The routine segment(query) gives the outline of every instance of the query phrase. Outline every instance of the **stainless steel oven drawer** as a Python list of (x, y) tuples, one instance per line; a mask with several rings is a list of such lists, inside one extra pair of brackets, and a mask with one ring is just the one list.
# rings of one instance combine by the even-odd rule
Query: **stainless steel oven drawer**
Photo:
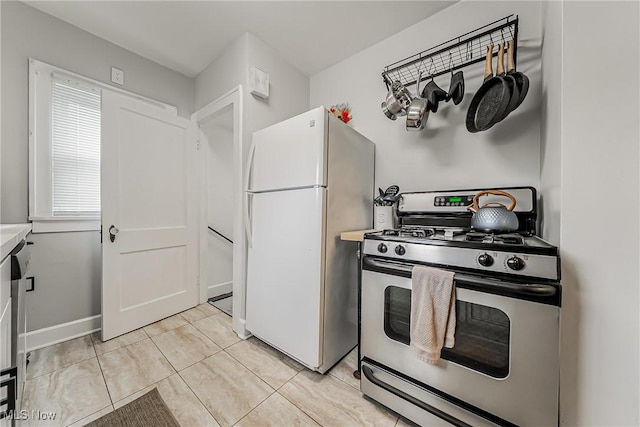
[(494, 426), (498, 425), (455, 404), (447, 401), (426, 389), (408, 381), (378, 366), (363, 361), (361, 365), (361, 391), (366, 395), (381, 403), (421, 426)]

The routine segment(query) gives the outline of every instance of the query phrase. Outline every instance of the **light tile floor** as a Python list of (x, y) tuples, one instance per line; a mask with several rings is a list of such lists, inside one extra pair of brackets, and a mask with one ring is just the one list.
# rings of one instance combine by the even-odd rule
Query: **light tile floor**
[(29, 366), (22, 407), (29, 411), (56, 412), (55, 422), (24, 421), (24, 426), (43, 425), (81, 426), (110, 412), (156, 387), (181, 426), (378, 426), (403, 427), (414, 425), (378, 403), (363, 397), (359, 390), (359, 382), (352, 375), (357, 358), (355, 349), (326, 375), (317, 374), (256, 339), (240, 340), (231, 329), (231, 318), (210, 304), (202, 305), (106, 342), (101, 342), (97, 333), (34, 351)]

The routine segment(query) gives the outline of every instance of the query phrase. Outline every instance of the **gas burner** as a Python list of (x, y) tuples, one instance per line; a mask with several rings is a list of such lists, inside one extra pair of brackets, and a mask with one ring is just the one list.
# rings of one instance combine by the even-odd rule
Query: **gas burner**
[(455, 228), (447, 227), (449, 228), (444, 228), (440, 230), (443, 232), (444, 239), (448, 240), (453, 239), (456, 235), (460, 234), (465, 233), (466, 230), (462, 228)]
[(399, 231), (398, 236), (401, 237), (426, 238), (432, 236), (435, 232), (433, 228), (415, 227), (402, 227)]
[(405, 226), (398, 229), (392, 229), (384, 230), (382, 233), (383, 236), (391, 236), (405, 238), (426, 238), (431, 236), (435, 233), (434, 229), (425, 227), (411, 227)]
[(521, 235), (517, 234), (495, 234), (479, 232), (470, 232), (466, 234), (465, 239), (467, 241), (473, 242), (492, 243), (514, 245), (524, 245), (524, 239)]

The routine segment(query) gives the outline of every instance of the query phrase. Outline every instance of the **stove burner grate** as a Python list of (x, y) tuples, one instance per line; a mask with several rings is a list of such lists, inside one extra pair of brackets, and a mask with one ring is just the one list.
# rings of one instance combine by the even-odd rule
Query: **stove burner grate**
[(495, 234), (479, 232), (470, 232), (466, 234), (465, 239), (467, 241), (474, 242), (493, 243), (513, 245), (524, 245), (524, 239), (521, 235), (517, 234)]
[(404, 227), (394, 230), (384, 230), (382, 235), (389, 236), (405, 237), (420, 238), (426, 238), (431, 236), (435, 233), (434, 229), (430, 228), (418, 227)]

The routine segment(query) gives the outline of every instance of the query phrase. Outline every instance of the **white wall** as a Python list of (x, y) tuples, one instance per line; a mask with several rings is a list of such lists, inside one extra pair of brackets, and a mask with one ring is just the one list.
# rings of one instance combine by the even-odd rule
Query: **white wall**
[[(507, 1), (503, 2), (460, 2), (316, 75), (311, 77), (311, 105), (348, 102), (352, 105), (353, 126), (376, 143), (376, 188), (398, 183), (402, 191), (417, 191), (433, 189), (472, 188), (483, 186), (529, 185), (538, 186), (540, 149), (540, 65), (541, 45), (540, 2)], [(383, 67), (510, 14), (518, 14), (520, 18), (520, 32), (518, 50), (518, 69), (529, 77), (531, 89), (523, 104), (504, 121), (485, 132), (470, 135), (465, 126), (466, 110), (477, 88), (481, 85), (483, 65), (478, 64), (464, 69), (466, 93), (463, 102), (456, 107), (451, 103), (440, 106), (438, 112), (430, 114), (425, 130), (418, 132), (406, 132), (403, 118), (393, 121), (386, 118), (379, 107), (387, 92), (381, 76)], [(435, 80), (444, 90), (448, 89), (449, 76), (441, 76)]]
[(540, 170), (540, 200), (539, 207), (541, 211), (540, 227), (543, 238), (556, 245), (560, 244), (561, 175), (561, 137), (562, 115), (561, 93), (562, 89), (562, 2), (543, 2), (542, 7), (542, 21), (543, 45), (541, 62), (542, 66), (541, 133)]
[[(289, 118), (308, 110), (310, 106), (309, 101), (309, 92), (310, 82), (309, 77), (283, 60), (275, 50), (253, 35), (248, 33), (247, 53), (248, 57), (248, 67), (256, 66), (270, 75), (270, 95), (268, 99), (264, 100), (250, 94), (248, 85), (246, 93), (248, 100), (245, 105), (246, 109), (246, 129), (250, 136), (255, 131)], [(250, 69), (246, 69), (247, 81)]]
[[(2, 56), (1, 54), (2, 50), (1, 45), (2, 47), (1, 27), (2, 29), (2, 7), (0, 7), (0, 81), (1, 83), (2, 77), (1, 65), (2, 63)], [(0, 224), (2, 224), (2, 199), (1, 195), (2, 181), (2, 177), (0, 173)], [(2, 136), (0, 131), (0, 171), (1, 173), (2, 155)], [(2, 129), (2, 118), (1, 101), (0, 104), (0, 129)], [(2, 89), (0, 84), (0, 101), (2, 98)]]
[[(195, 111), (223, 95), (238, 85), (244, 85), (244, 126), (246, 141), (250, 141), (251, 134), (255, 131), (301, 113), (309, 109), (309, 77), (304, 74), (283, 60), (275, 50), (250, 33), (245, 33), (227, 48), (221, 55), (195, 78)], [(268, 73), (270, 77), (270, 97), (265, 100), (249, 94), (249, 70), (253, 65)]]
[[(2, 10), (1, 33), (2, 47), (1, 80), (2, 92), (2, 146), (1, 171), (2, 185), (0, 192), (2, 221), (6, 223), (26, 222), (28, 206), (28, 58), (31, 57), (108, 84), (110, 80), (110, 66), (116, 66), (126, 72), (124, 89), (177, 106), (180, 115), (187, 116), (192, 112), (194, 81), (188, 78), (37, 10), (20, 2), (2, 1), (0, 5)], [(45, 234), (34, 235), (31, 239), (36, 244), (33, 248), (32, 272), (36, 277), (36, 291), (28, 294), (27, 303), (29, 331), (100, 314), (100, 237), (98, 232), (81, 232), (79, 233)]]
[(28, 239), (36, 244), (30, 247), (32, 260), (28, 275), (35, 278), (35, 291), (27, 293), (26, 307), (28, 322), (28, 330), (32, 331), (101, 314), (101, 292), (102, 256), (98, 233), (80, 232), (76, 233), (34, 234)]
[(245, 33), (226, 48), (222, 54), (195, 77), (194, 100), (194, 112), (215, 100), (239, 85), (246, 86), (248, 78), (248, 60), (247, 55), (248, 33)]
[(567, 426), (639, 426), (639, 331), (640, 296), (639, 199), (640, 187), (639, 164), (640, 116), (639, 95), (640, 57), (639, 2), (602, 2), (563, 2), (562, 144), (562, 210), (560, 236), (563, 275), (561, 409), (561, 424)]

